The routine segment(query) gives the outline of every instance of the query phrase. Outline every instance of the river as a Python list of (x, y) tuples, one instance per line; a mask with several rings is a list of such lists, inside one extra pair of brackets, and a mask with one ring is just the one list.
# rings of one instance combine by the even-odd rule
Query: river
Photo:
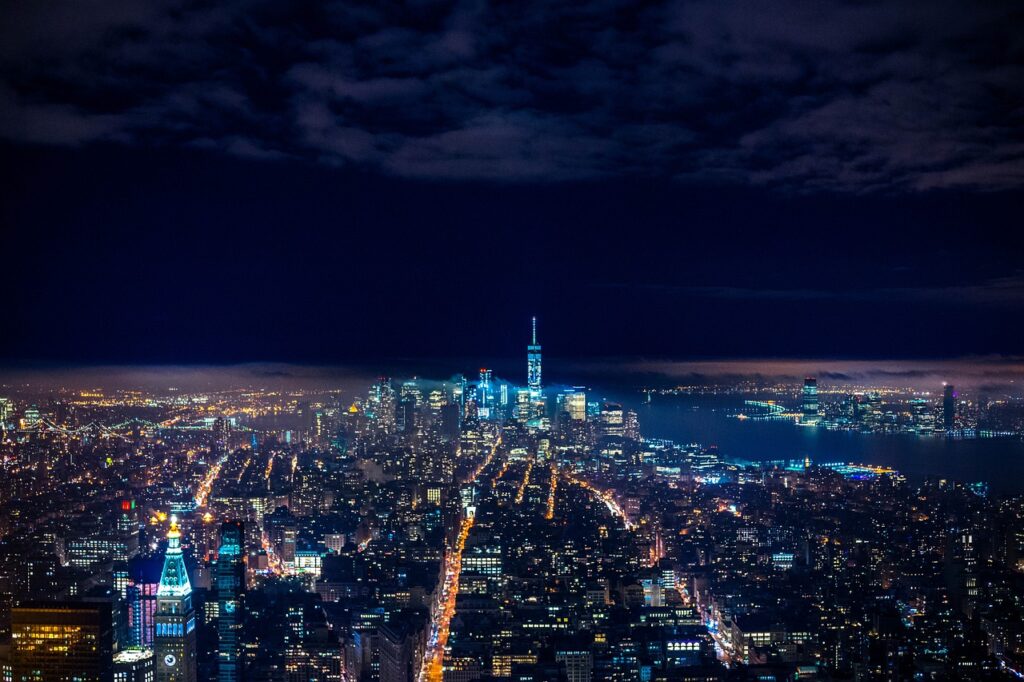
[(986, 481), (994, 491), (1009, 493), (1024, 492), (1024, 443), (1019, 439), (992, 439), (950, 440), (941, 435), (869, 434), (829, 430), (818, 427), (799, 427), (788, 421), (739, 420), (728, 416), (742, 410), (742, 397), (654, 396), (649, 404), (638, 395), (624, 401), (638, 410), (642, 434), (646, 437), (670, 439), (679, 442), (697, 442), (706, 445), (717, 445), (722, 455), (728, 459), (755, 461), (810, 458), (818, 462), (839, 461), (889, 466), (901, 472), (914, 482), (931, 475), (967, 482)]

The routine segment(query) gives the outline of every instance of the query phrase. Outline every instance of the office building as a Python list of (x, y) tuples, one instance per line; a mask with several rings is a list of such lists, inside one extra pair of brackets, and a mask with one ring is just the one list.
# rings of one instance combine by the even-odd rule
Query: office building
[(216, 570), (216, 580), (218, 607), (218, 682), (236, 682), (241, 679), (239, 668), (240, 636), (242, 625), (242, 601), (245, 584), (244, 545), (244, 527), (240, 521), (227, 521), (221, 525), (221, 537)]
[(956, 429), (956, 395), (953, 384), (945, 384), (944, 389), (942, 408), (943, 410), (943, 427), (947, 432)]
[(157, 682), (196, 682), (196, 648), (195, 615), (192, 602), (192, 589), (185, 565), (180, 542), (181, 537), (176, 520), (173, 516), (171, 526), (167, 536), (168, 544), (162, 573), (157, 593), (154, 646), (156, 656)]
[(527, 386), (531, 397), (534, 401), (541, 396), (542, 390), (542, 365), (541, 346), (537, 340), (537, 322), (536, 317), (532, 317), (532, 333), (531, 342), (527, 348)]
[(118, 652), (113, 659), (113, 682), (155, 682), (155, 675), (154, 655), (152, 650), (144, 648), (131, 648)]
[(807, 377), (804, 381), (802, 396), (801, 423), (807, 425), (817, 425), (820, 421), (817, 381), (815, 377)]
[(15, 681), (47, 681), (108, 682), (112, 681), (113, 633), (111, 604), (104, 602), (35, 602), (12, 608), (11, 615), (12, 635), (11, 666)]

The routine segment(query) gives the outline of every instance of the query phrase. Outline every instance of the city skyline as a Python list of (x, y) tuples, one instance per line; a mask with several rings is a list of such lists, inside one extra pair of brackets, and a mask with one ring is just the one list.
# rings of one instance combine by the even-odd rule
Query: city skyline
[[(257, 680), (297, 682), (453, 682), (494, 679), (536, 682), (628, 679), (783, 682), (794, 678), (832, 682), (869, 674), (881, 682), (923, 668), (953, 679), (1007, 680), (1024, 668), (1013, 585), (1024, 568), (1024, 398), (977, 386), (970, 393), (947, 382), (923, 391), (831, 373), (827, 380), (732, 376), (729, 382), (634, 387), (618, 396), (584, 383), (560, 384), (545, 369), (543, 328), (533, 316), (523, 330), (519, 368), (505, 378), (488, 366), (444, 380), (379, 375), (355, 391), (309, 387), (58, 389), (23, 383), (0, 395), (0, 465), (12, 483), (0, 493), (0, 644), (0, 673), (22, 682), (73, 675), (90, 682), (179, 682)], [(900, 621), (879, 651), (876, 621)], [(52, 492), (71, 502), (70, 514), (52, 514)]]
[[(558, 349), (545, 354), (545, 365), (554, 385), (570, 385), (583, 381), (620, 389), (665, 388), (689, 384), (714, 386), (749, 381), (798, 382), (810, 374), (836, 386), (876, 385), (929, 390), (946, 382), (970, 388), (1014, 394), (1024, 386), (1024, 363), (1020, 358), (996, 356), (930, 360), (886, 359), (862, 360), (854, 359), (746, 358), (683, 360), (631, 357), (580, 359), (558, 354)], [(45, 390), (103, 388), (107, 389), (182, 390), (219, 390), (248, 387), (277, 388), (332, 388), (353, 390), (381, 375), (418, 377), (425, 380), (444, 381), (456, 374), (470, 375), (481, 365), (489, 367), (498, 379), (526, 383), (527, 377), (521, 375), (521, 358), (482, 353), (462, 358), (398, 359), (342, 365), (300, 364), (273, 362), (196, 365), (50, 364), (34, 362), (0, 365), (0, 385), (16, 391), (20, 385)]]
[(0, 682), (1011, 682), (1024, 678), (1024, 233), (1024, 8), (1020, 0), (788, 0), (383, 1), (12, 0), (0, 4)]

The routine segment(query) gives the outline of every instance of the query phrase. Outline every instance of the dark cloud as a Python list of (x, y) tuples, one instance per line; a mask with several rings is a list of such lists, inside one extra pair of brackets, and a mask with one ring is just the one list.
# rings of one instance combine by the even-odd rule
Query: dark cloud
[(258, 159), (298, 158), (416, 178), (541, 182), (624, 176), (781, 187), (798, 191), (903, 192), (947, 188), (978, 190), (1017, 189), (1024, 183), (1024, 8), (1014, 2), (784, 2), (526, 3), (274, 3), (245, 0), (208, 4), (188, 0), (7, 2), (0, 11), (0, 136), (19, 143), (69, 145), (108, 142), (141, 146), (195, 146)]
[[(1024, 308), (1024, 275), (1018, 274), (990, 279), (975, 283), (934, 286), (921, 286), (820, 289), (792, 288), (784, 289), (728, 286), (714, 286), (626, 285), (610, 285), (627, 289), (654, 290), (685, 296), (745, 300), (849, 302), (907, 304), (959, 305), (973, 307)], [(607, 289), (609, 285), (597, 285)]]
[[(621, 360), (604, 364), (589, 362), (571, 366), (577, 371), (589, 370), (597, 377), (603, 372), (616, 371), (624, 375), (647, 377), (649, 385), (722, 384), (751, 378), (797, 382), (808, 376), (816, 376), (824, 384), (848, 386), (867, 385), (910, 388), (937, 393), (945, 381), (970, 390), (984, 389), (999, 394), (1019, 395), (1021, 383), (1024, 379), (1024, 364), (1020, 357), (986, 356), (946, 360), (901, 360), (771, 359), (684, 361), (652, 360)], [(661, 377), (661, 382), (655, 382), (651, 377)]]

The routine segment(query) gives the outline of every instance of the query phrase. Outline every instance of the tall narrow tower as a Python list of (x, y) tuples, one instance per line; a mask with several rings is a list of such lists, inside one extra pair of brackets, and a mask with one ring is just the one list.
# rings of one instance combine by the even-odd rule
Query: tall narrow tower
[(157, 608), (155, 616), (155, 631), (154, 644), (156, 663), (156, 682), (197, 682), (195, 616), (191, 599), (192, 591), (181, 550), (180, 535), (176, 518), (172, 517), (165, 560), (157, 593)]
[(807, 425), (816, 425), (820, 423), (819, 404), (816, 377), (806, 377), (804, 382), (802, 396), (801, 418), (800, 423)]
[(527, 359), (528, 363), (527, 374), (527, 382), (528, 388), (533, 399), (539, 398), (542, 392), (541, 346), (537, 341), (537, 320), (535, 316), (532, 319), (532, 333), (531, 342), (528, 346), (527, 351)]
[(943, 411), (943, 427), (948, 432), (955, 430), (956, 426), (956, 394), (953, 384), (944, 384), (944, 390), (942, 407)]
[(245, 567), (243, 562), (244, 526), (240, 521), (227, 521), (221, 525), (221, 542), (218, 555), (216, 577), (218, 605), (218, 682), (236, 682), (241, 679), (239, 667), (240, 635), (242, 624), (242, 600), (245, 583)]

